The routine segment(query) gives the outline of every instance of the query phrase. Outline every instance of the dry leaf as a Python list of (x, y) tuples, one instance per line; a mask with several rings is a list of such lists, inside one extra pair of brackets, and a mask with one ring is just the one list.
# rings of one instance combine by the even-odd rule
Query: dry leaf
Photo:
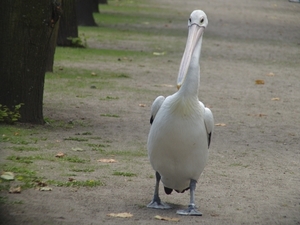
[(84, 149), (77, 147), (72, 147), (72, 150), (75, 151), (80, 151), (78, 152), (86, 151)]
[(265, 114), (259, 113), (261, 114), (258, 114), (259, 117), (268, 116)]
[(176, 87), (174, 85), (168, 84), (159, 84), (154, 86), (161, 87)]
[(274, 76), (274, 73), (271, 72), (266, 75), (268, 76)]
[(268, 116), (265, 114), (259, 113), (261, 114), (248, 114), (248, 116), (254, 116), (259, 117)]
[(133, 216), (131, 213), (127, 213), (125, 212), (123, 213), (111, 213), (106, 216), (108, 216), (122, 218), (129, 218)]
[(99, 161), (97, 162), (110, 163), (114, 163), (118, 162), (114, 159), (100, 159), (96, 161)]
[(60, 158), (61, 158), (65, 156), (65, 154), (61, 152), (58, 153), (54, 156)]
[(21, 187), (19, 186), (17, 187), (10, 187), (9, 192), (10, 193), (21, 193)]
[(68, 181), (71, 182), (75, 181), (75, 179), (73, 178), (68, 178)]
[(146, 107), (146, 104), (139, 104), (140, 107)]
[(52, 188), (50, 187), (46, 187), (48, 186), (39, 188), (40, 191), (52, 191)]
[(153, 55), (158, 56), (165, 55), (165, 52), (153, 52)]
[(227, 125), (224, 123), (218, 123), (214, 125), (217, 126), (222, 126), (223, 127)]
[(281, 99), (277, 97), (275, 98), (270, 99), (273, 101), (279, 101)]
[(265, 84), (264, 80), (257, 80), (254, 82), (258, 85)]
[(160, 220), (168, 221), (175, 222), (179, 222), (180, 220), (181, 219), (177, 218), (164, 217), (157, 215), (153, 218)]
[(45, 182), (41, 181), (36, 181), (36, 186), (41, 187), (46, 187), (47, 185)]
[(13, 181), (15, 176), (13, 172), (4, 172), (1, 174), (1, 178), (5, 180), (11, 181), (12, 179)]

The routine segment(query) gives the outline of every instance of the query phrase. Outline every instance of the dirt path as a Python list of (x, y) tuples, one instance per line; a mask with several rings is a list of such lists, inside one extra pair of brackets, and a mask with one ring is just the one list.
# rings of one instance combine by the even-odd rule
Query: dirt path
[[(89, 97), (79, 100), (72, 97), (45, 91), (45, 118), (58, 118), (63, 121), (74, 121), (83, 123), (70, 129), (37, 128), (39, 137), (47, 137), (47, 141), (38, 143), (39, 148), (45, 148), (51, 144), (46, 154), (55, 154), (73, 147), (88, 148), (84, 144), (64, 141), (64, 138), (88, 132), (89, 144), (108, 143), (107, 149), (114, 153), (107, 155), (93, 151), (80, 153), (76, 153), (91, 160), (89, 165), (82, 166), (94, 168), (95, 172), (77, 174), (76, 179), (101, 179), (106, 185), (91, 188), (87, 187), (76, 188), (56, 187), (50, 192), (40, 192), (34, 189), (28, 189), (19, 194), (0, 193), (11, 202), (23, 201), (23, 204), (0, 204), (2, 224), (152, 224), (173, 223), (156, 220), (155, 215), (180, 218), (180, 224), (300, 224), (300, 135), (299, 131), (300, 99), (300, 4), (281, 0), (259, 1), (234, 0), (230, 1), (165, 1), (155, 1), (159, 10), (156, 16), (166, 17), (161, 9), (165, 9), (171, 21), (164, 21), (160, 24), (149, 25), (152, 30), (164, 26), (171, 32), (179, 33), (175, 38), (170, 35), (162, 35), (160, 41), (155, 41), (162, 53), (166, 48), (168, 53), (163, 57), (136, 58), (132, 61), (123, 58), (119, 61), (94, 62), (73, 65), (77, 68), (84, 67), (91, 70), (98, 67), (131, 74), (129, 79), (115, 80), (113, 92), (106, 89), (98, 89), (93, 92), (89, 86), (85, 92)], [(186, 21), (191, 11), (200, 7), (208, 16), (209, 24), (204, 36), (201, 59), (201, 85), (199, 97), (213, 112), (216, 124), (211, 146), (209, 163), (200, 178), (196, 194), (196, 202), (203, 214), (203, 217), (180, 217), (175, 214), (176, 210), (188, 205), (189, 193), (182, 194), (162, 195), (163, 200), (173, 205), (173, 209), (164, 211), (154, 210), (145, 207), (152, 197), (155, 180), (153, 171), (147, 159), (146, 142), (149, 129), (149, 112), (152, 101), (157, 95), (168, 95), (174, 93), (177, 73), (186, 38)], [(70, 172), (60, 164), (37, 162), (41, 174), (49, 179), (56, 179), (58, 174), (66, 174)], [(130, 42), (125, 38), (119, 47), (124, 49), (144, 45), (144, 51), (151, 51), (142, 41)], [(134, 215), (130, 218), (112, 218), (106, 214), (128, 212)], [(95, 159), (112, 157), (119, 162), (111, 164), (100, 164)], [(113, 171), (130, 171), (134, 176), (112, 176)], [(7, 143), (1, 151), (2, 163), (10, 153)], [(114, 101), (99, 101), (99, 96), (120, 96)], [(90, 47), (99, 47), (103, 44), (90, 40)], [(120, 115), (118, 118), (99, 116), (106, 113)], [(106, 42), (105, 48), (114, 47), (113, 43)], [(255, 80), (263, 80), (265, 84), (257, 85)]]

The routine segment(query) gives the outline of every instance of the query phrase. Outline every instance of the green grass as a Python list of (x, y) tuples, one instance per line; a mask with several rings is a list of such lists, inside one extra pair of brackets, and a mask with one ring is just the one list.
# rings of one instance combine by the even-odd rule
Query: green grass
[(87, 145), (92, 148), (90, 149), (93, 151), (97, 151), (102, 152), (102, 153), (106, 151), (107, 150), (102, 149), (108, 147), (111, 145), (107, 144), (98, 144), (88, 143)]
[(99, 180), (95, 180), (77, 181), (76, 180), (70, 181), (65, 181), (67, 182), (52, 180), (48, 180), (46, 183), (49, 185), (53, 185), (59, 187), (91, 187), (102, 186), (106, 185), (101, 181)]
[(36, 172), (28, 167), (29, 166), (25, 164), (21, 165), (9, 164), (4, 164), (6, 165), (1, 165), (0, 168), (4, 171), (9, 172), (13, 172), (15, 175), (15, 181), (6, 181), (2, 179), (0, 179), (0, 191), (3, 190), (8, 190), (12, 183), (18, 182), (20, 185), (22, 189), (26, 189), (35, 187), (37, 182), (38, 181), (42, 179), (42, 178), (37, 176)]
[(77, 156), (65, 156), (57, 159), (60, 161), (64, 161), (74, 163), (86, 163), (90, 161), (90, 160), (80, 158)]
[(100, 114), (100, 116), (107, 117), (112, 117), (116, 118), (120, 117), (120, 116), (116, 114), (112, 114), (106, 113), (108, 114)]
[(29, 146), (13, 146), (9, 147), (9, 148), (15, 151), (22, 152), (34, 151), (38, 151), (39, 149), (40, 148)]
[(100, 100), (118, 100), (119, 98), (120, 97), (107, 96), (104, 98), (100, 98)]
[(147, 151), (143, 149), (144, 150), (138, 151), (107, 151), (103, 154), (108, 155), (122, 156), (129, 157), (142, 157), (147, 156)]
[(233, 163), (228, 166), (233, 167), (242, 167), (246, 168), (250, 166), (249, 165), (245, 165), (241, 163)]
[(93, 168), (74, 168), (70, 169), (70, 171), (75, 172), (87, 172), (85, 173), (89, 172), (93, 172), (96, 170)]
[(19, 204), (23, 204), (24, 202), (22, 200), (16, 201), (12, 201), (8, 200), (8, 197), (4, 197), (0, 196), (0, 204), (13, 205)]
[(10, 161), (21, 163), (30, 164), (34, 162), (34, 160), (45, 160), (45, 157), (41, 155), (29, 156), (20, 156), (12, 155), (7, 157), (7, 160), (12, 160)]
[(69, 138), (64, 138), (65, 141), (71, 141), (84, 142), (89, 140), (85, 138), (71, 137), (67, 137)]
[(118, 176), (132, 177), (137, 176), (137, 174), (129, 172), (114, 171), (113, 174), (113, 175)]

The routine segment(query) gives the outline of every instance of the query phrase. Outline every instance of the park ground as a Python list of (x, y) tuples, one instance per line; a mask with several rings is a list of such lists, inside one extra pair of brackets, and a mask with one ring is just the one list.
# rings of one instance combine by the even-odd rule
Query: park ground
[[(79, 27), (80, 38), (89, 47), (85, 49), (57, 48), (55, 58), (54, 73), (46, 73), (44, 101), (44, 114), (46, 125), (42, 126), (19, 124), (13, 126), (1, 125), (0, 169), (4, 172), (13, 172), (15, 176), (13, 181), (0, 180), (0, 224), (197, 224), (300, 224), (300, 62), (300, 4), (282, 0), (181, 1), (177, 0), (111, 0), (107, 6), (100, 6), (100, 14), (94, 14), (99, 27)], [(153, 100), (159, 95), (166, 96), (175, 93), (177, 73), (187, 37), (187, 22), (189, 15), (195, 9), (201, 9), (206, 12), (209, 22), (204, 35), (201, 58), (201, 83), (199, 99), (212, 110), (215, 120), (215, 131), (212, 139), (209, 162), (199, 180), (196, 192), (196, 202), (203, 217), (185, 217), (176, 215), (176, 210), (187, 206), (190, 193), (166, 195), (161, 191), (161, 199), (174, 207), (169, 210), (156, 210), (145, 207), (152, 199), (155, 181), (154, 174), (148, 160), (146, 146), (149, 129), (150, 108)], [(156, 215), (176, 220), (170, 221), (157, 220)], [(127, 219), (118, 216), (131, 215)]]

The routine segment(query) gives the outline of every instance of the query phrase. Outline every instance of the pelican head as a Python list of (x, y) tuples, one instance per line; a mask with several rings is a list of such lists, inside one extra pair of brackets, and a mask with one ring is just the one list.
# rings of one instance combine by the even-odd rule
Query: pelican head
[[(177, 82), (177, 88), (179, 89), (184, 82), (190, 65), (191, 61), (193, 55), (197, 56), (197, 60), (199, 60), (200, 53), (201, 49), (201, 42), (204, 31), (204, 30), (208, 24), (208, 20), (206, 14), (201, 10), (196, 10), (192, 12), (188, 21), (188, 36), (185, 50), (182, 59), (180, 66)], [(199, 61), (196, 63), (199, 64)]]

